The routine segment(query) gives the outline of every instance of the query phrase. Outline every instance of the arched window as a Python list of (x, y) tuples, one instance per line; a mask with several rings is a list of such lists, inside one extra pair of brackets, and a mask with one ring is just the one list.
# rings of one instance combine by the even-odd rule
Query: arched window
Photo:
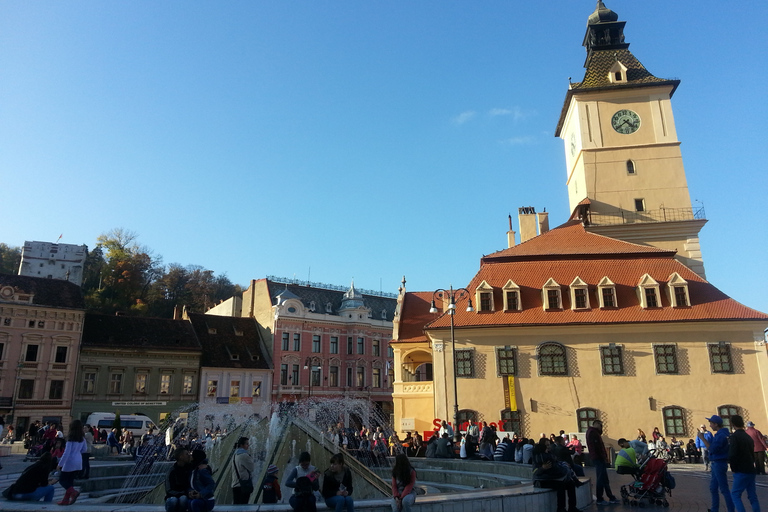
[(634, 162), (631, 160), (627, 160), (626, 165), (627, 170), (627, 174), (633, 175), (636, 174), (636, 168)]
[(561, 344), (556, 342), (547, 342), (540, 345), (538, 350), (539, 368), (540, 375), (557, 376), (568, 376), (568, 371), (565, 347)]
[(740, 415), (740, 407), (730, 404), (718, 407), (718, 414), (723, 420), (723, 426), (731, 429), (731, 417), (735, 415)]
[(591, 408), (581, 408), (576, 411), (577, 415), (578, 431), (582, 433), (587, 431), (587, 430), (592, 424), (595, 420), (599, 419), (599, 414), (597, 409)]
[(665, 435), (670, 436), (686, 436), (684, 412), (681, 407), (673, 405), (665, 407), (662, 410), (665, 431)]
[(521, 436), (522, 434), (522, 419), (519, 411), (511, 411), (510, 409), (501, 410), (501, 423), (500, 430), (507, 432), (512, 432)]

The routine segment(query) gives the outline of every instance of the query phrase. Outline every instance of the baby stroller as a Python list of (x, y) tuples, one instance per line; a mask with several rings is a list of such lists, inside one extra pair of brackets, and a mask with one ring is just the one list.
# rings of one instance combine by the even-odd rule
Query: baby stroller
[(46, 446), (43, 444), (34, 444), (29, 448), (24, 460), (25, 463), (29, 460), (37, 460), (42, 454), (42, 453), (46, 451)]
[(669, 503), (665, 496), (671, 496), (671, 491), (675, 486), (673, 477), (669, 473), (667, 469), (668, 462), (662, 459), (649, 457), (639, 469), (639, 475), (633, 483), (625, 485), (621, 487), (621, 494), (623, 503), (643, 508), (647, 505), (657, 505), (669, 507)]

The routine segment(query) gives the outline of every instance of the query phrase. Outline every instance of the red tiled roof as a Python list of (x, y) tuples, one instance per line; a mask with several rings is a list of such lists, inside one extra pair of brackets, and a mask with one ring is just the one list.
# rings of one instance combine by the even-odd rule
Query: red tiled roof
[(402, 309), (400, 316), (399, 332), (398, 337), (394, 342), (423, 342), (429, 340), (423, 331), (424, 326), (435, 319), (436, 314), (429, 313), (432, 299), (432, 292), (406, 292), (403, 302)]
[(526, 241), (516, 246), (485, 256), (481, 259), (481, 264), (508, 261), (516, 261), (536, 259), (559, 259), (565, 256), (592, 256), (599, 255), (603, 256), (616, 255), (631, 256), (638, 255), (651, 256), (655, 255), (670, 257), (676, 253), (654, 247), (635, 244), (588, 232), (580, 221), (570, 221), (543, 234)]
[[(561, 258), (557, 260), (537, 261), (513, 261), (501, 263), (484, 264), (467, 287), (472, 293), (483, 280), (494, 288), (494, 304), (496, 311), (467, 313), (463, 307), (458, 308), (454, 320), (456, 327), (479, 326), (510, 326), (671, 322), (719, 320), (768, 320), (768, 315), (749, 308), (733, 300), (672, 257), (655, 257), (615, 258), (610, 256), (602, 258), (586, 259)], [(636, 287), (642, 276), (647, 273), (659, 283), (661, 307), (644, 309), (639, 304)], [(674, 271), (687, 281), (691, 307), (670, 307), (666, 283)], [(569, 285), (578, 276), (589, 285), (590, 310), (571, 310)], [(550, 277), (560, 284), (563, 310), (543, 311), (541, 288)], [(617, 308), (600, 309), (596, 285), (606, 276), (615, 284)], [(522, 311), (503, 312), (502, 288), (510, 279), (519, 286)], [(447, 315), (443, 315), (426, 328), (443, 328), (451, 325)]]

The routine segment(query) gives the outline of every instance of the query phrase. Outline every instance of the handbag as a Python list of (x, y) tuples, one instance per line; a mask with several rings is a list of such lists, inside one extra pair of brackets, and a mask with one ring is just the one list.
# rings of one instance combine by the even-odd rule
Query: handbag
[(254, 488), (252, 480), (250, 478), (250, 472), (249, 474), (249, 478), (243, 480), (237, 467), (236, 458), (233, 458), (233, 463), (236, 474), (239, 481), (239, 485), (242, 493), (248, 494), (249, 495), (253, 492)]

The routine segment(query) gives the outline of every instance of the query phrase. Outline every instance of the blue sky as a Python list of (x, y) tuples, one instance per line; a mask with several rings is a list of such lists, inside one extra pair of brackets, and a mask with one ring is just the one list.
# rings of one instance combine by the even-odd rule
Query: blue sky
[[(269, 274), (344, 285), (354, 278), (357, 286), (394, 292), (405, 274), (411, 291), (466, 285), (478, 269), (480, 256), (506, 247), (507, 215), (526, 205), (548, 210), (553, 227), (569, 216), (563, 143), (553, 135), (569, 81), (582, 79), (585, 53), (581, 43), (594, 0), (547, 2), (316, 1), (118, 2), (3, 1), (0, 10), (0, 241), (13, 245), (36, 239), (94, 246), (98, 235), (118, 226), (131, 230), (166, 263), (199, 264), (242, 284)], [(731, 7), (714, 1), (606, 1), (626, 24), (625, 35), (631, 50), (655, 76), (683, 80), (672, 101), (692, 200), (702, 201), (709, 220), (701, 235), (708, 280), (746, 305), (768, 312), (766, 173), (767, 68), (766, 2), (748, 1)]]

